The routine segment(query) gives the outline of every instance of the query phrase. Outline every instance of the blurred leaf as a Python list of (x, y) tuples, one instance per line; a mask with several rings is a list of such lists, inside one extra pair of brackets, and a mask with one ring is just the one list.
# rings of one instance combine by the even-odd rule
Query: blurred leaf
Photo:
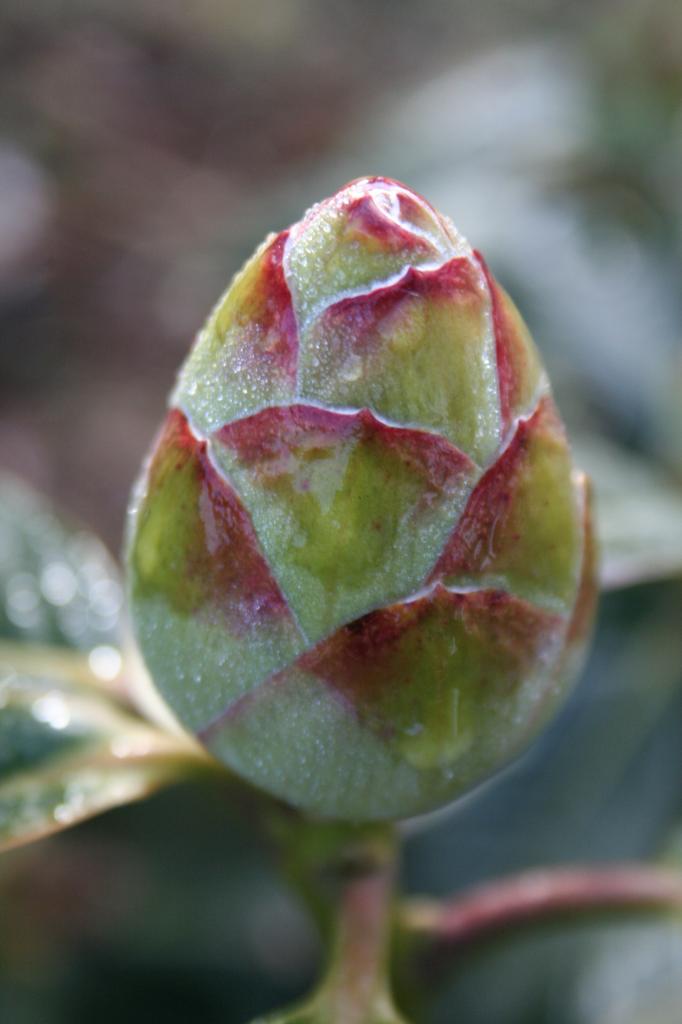
[(125, 695), (120, 688), (122, 661), (117, 645), (123, 593), (113, 561), (99, 540), (84, 531), (67, 527), (43, 499), (15, 478), (0, 476), (0, 851), (55, 832), (101, 811), (142, 797), (207, 761), (202, 752), (183, 736), (157, 728), (114, 699), (114, 694)]
[(613, 928), (609, 934), (594, 935), (581, 952), (564, 1004), (564, 1016), (560, 1016), (557, 1024), (679, 1024), (682, 1001), (682, 927), (679, 920), (662, 918), (648, 923), (629, 922), (618, 929)]
[(594, 481), (598, 530), (601, 552), (601, 580), (604, 588), (611, 589), (682, 574), (682, 489), (653, 465), (604, 440), (591, 440), (575, 445), (578, 462), (590, 475)]
[(203, 754), (188, 740), (163, 733), (120, 707), (112, 699), (90, 688), (52, 678), (23, 675), (8, 667), (3, 669), (0, 649), (0, 851), (66, 828), (105, 809), (135, 800), (207, 763)]
[(116, 696), (165, 731), (180, 733), (180, 728), (155, 689), (132, 645), (128, 645), (124, 656), (120, 649), (123, 590), (116, 565), (101, 541), (91, 533), (64, 521), (47, 500), (14, 476), (0, 473), (0, 665), (9, 666), (24, 674), (92, 686)]
[(91, 534), (81, 529), (67, 526), (44, 499), (16, 478), (4, 474), (0, 476), (0, 636), (20, 642), (60, 645), (84, 650), (117, 643), (123, 599), (122, 589), (114, 563), (102, 543)]
[(528, 929), (483, 945), (463, 956), (456, 977), (423, 1018), (433, 1024), (449, 1024), (456, 1019), (471, 1024), (538, 1024), (550, 1021), (554, 1024), (678, 1024), (680, 1017), (680, 998), (682, 990), (682, 926), (677, 919), (662, 915), (645, 920), (620, 915), (607, 924), (573, 921), (559, 926)]

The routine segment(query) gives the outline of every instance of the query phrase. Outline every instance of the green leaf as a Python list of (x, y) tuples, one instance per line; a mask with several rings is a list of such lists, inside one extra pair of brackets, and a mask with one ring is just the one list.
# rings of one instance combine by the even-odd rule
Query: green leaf
[(104, 546), (96, 537), (80, 528), (66, 525), (45, 499), (14, 477), (4, 474), (0, 478), (0, 636), (19, 642), (57, 645), (87, 650), (104, 645), (115, 645), (118, 639), (123, 599), (123, 592), (115, 565)]
[(100, 541), (81, 529), (68, 527), (42, 498), (14, 477), (0, 477), (0, 851), (55, 832), (105, 809), (140, 798), (209, 761), (199, 748), (172, 727), (167, 732), (141, 717), (125, 700), (142, 705), (138, 668), (123, 663), (118, 643), (123, 593), (115, 565)]
[(607, 441), (590, 439), (575, 445), (577, 462), (591, 475), (595, 488), (597, 528), (601, 551), (601, 582), (604, 589), (614, 589), (652, 580), (682, 575), (682, 488), (653, 464)]
[(109, 808), (138, 799), (208, 763), (204, 755), (189, 740), (159, 731), (93, 688), (48, 677), (23, 674), (0, 664), (0, 851), (55, 832)]

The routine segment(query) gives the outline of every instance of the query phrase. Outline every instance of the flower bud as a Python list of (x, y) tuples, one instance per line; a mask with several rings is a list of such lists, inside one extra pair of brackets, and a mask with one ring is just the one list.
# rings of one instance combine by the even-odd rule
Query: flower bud
[(286, 231), (268, 238), (233, 281), (207, 322), (182, 369), (168, 414), (133, 501), (128, 555), (132, 612), (139, 643), (155, 683), (180, 720), (214, 755), (253, 783), (310, 812), (334, 818), (364, 820), (409, 816), (445, 803), (508, 763), (555, 711), (574, 672), (593, 615), (595, 578), (585, 478), (575, 468), (540, 359), (519, 313), (464, 238), (419, 195), (386, 178), (353, 181)]

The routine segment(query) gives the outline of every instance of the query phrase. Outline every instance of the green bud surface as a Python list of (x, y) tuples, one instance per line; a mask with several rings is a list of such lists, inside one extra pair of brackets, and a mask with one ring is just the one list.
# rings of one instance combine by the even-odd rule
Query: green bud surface
[(180, 721), (220, 760), (256, 785), (314, 815), (365, 821), (409, 816), (444, 804), (501, 768), (523, 749), (559, 706), (580, 664), (595, 607), (595, 557), (586, 479), (575, 467), (540, 358), (520, 315), (475, 251), (447, 220), (409, 188), (383, 177), (357, 180), (310, 210), (298, 224), (267, 239), (236, 277), (205, 325), (181, 370), (167, 416), (131, 502), (127, 558), (132, 615), (138, 641), (155, 684)]

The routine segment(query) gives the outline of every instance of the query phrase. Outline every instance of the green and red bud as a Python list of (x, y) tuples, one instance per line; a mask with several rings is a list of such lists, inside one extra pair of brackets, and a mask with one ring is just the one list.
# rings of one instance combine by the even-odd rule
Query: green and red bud
[(136, 634), (156, 685), (179, 718), (216, 756), (254, 783), (308, 811), (355, 820), (406, 816), (443, 804), (501, 767), (529, 741), (559, 704), (585, 643), (594, 610), (595, 574), (585, 479), (575, 468), (537, 351), (516, 309), (463, 237), (421, 197), (388, 178), (356, 181), (310, 211), (299, 224), (267, 240), (236, 278), (212, 314), (180, 373), (169, 413), (133, 503), (129, 549), (131, 601)]

